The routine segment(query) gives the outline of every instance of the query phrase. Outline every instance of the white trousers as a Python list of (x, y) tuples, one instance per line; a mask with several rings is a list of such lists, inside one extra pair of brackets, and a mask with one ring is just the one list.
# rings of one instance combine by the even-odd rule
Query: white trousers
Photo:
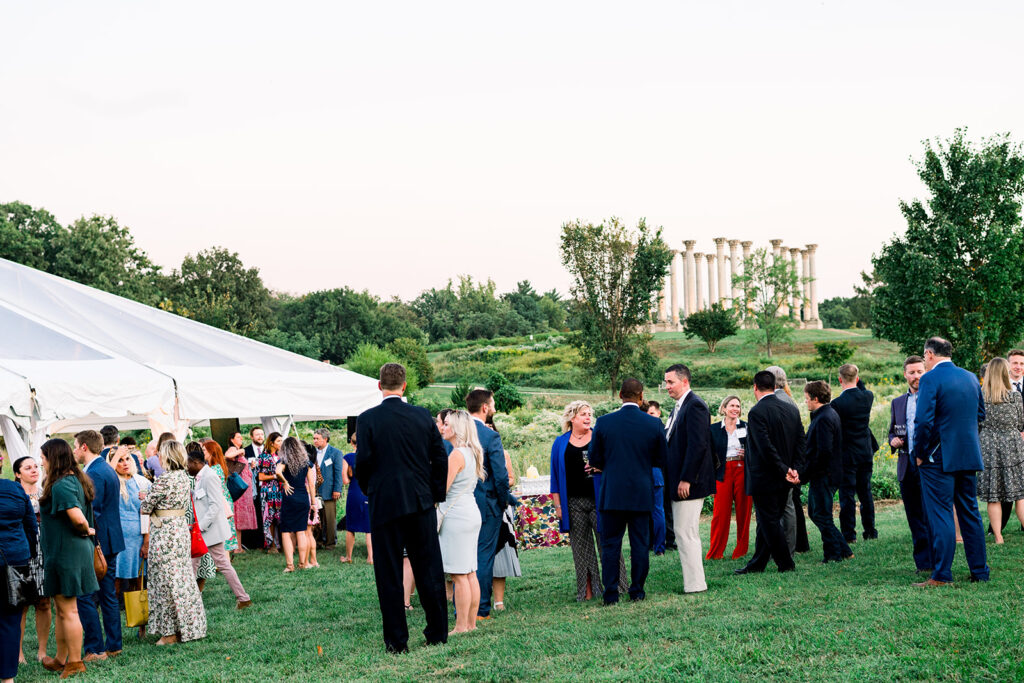
[(705, 591), (707, 587), (703, 565), (703, 555), (699, 533), (699, 520), (703, 505), (703, 499), (696, 500), (672, 501), (672, 508), (674, 532), (682, 569), (684, 592), (689, 593)]

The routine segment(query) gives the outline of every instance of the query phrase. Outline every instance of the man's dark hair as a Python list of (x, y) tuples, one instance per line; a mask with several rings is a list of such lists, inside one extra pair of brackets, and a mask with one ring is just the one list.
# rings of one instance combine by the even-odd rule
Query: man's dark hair
[(467, 411), (471, 414), (479, 413), (483, 407), (489, 403), (493, 396), (493, 392), (486, 389), (474, 389), (467, 394), (465, 400)]
[(823, 381), (809, 381), (805, 386), (804, 391), (806, 395), (824, 405), (829, 403), (831, 399), (831, 389), (828, 383)]
[(665, 370), (665, 373), (674, 372), (681, 380), (685, 379), (689, 383), (691, 380), (691, 373), (688, 367), (683, 364), (678, 363), (670, 366)]
[(189, 461), (206, 464), (205, 457), (205, 451), (200, 447), (198, 448), (187, 449), (187, 460)]
[(626, 378), (623, 382), (618, 396), (623, 400), (628, 401), (638, 400), (642, 398), (644, 386), (640, 381), (634, 378)]
[(101, 428), (100, 433), (103, 439), (104, 446), (112, 446), (118, 444), (119, 436), (119, 431), (117, 427), (112, 425), (107, 425)]
[(661, 406), (659, 402), (651, 400), (653, 401), (647, 401), (647, 406), (648, 408), (653, 407), (660, 411), (661, 410)]
[(263, 431), (263, 430), (262, 426), (256, 425), (258, 426), (253, 426), (249, 431), (249, 436), (251, 440), (253, 433), (257, 430)]
[(1006, 356), (1007, 360), (1014, 356), (1024, 356), (1024, 350), (1018, 349), (1013, 349), (1008, 352)]
[(756, 389), (760, 391), (775, 391), (776, 385), (776, 379), (774, 373), (764, 370), (757, 372), (754, 376), (754, 384)]
[(910, 364), (923, 364), (924, 360), (921, 356), (915, 355), (909, 355), (905, 360), (903, 364), (904, 371)]
[(134, 438), (130, 436), (125, 437), (120, 439), (119, 445), (128, 446), (137, 446), (137, 442)]
[(379, 380), (382, 389), (388, 391), (395, 391), (401, 389), (406, 382), (406, 371), (403, 365), (396, 363), (387, 363), (381, 366), (379, 373)]
[(952, 344), (948, 341), (940, 337), (933, 337), (926, 340), (924, 347), (925, 351), (930, 351), (935, 355), (940, 357), (949, 358), (952, 356)]

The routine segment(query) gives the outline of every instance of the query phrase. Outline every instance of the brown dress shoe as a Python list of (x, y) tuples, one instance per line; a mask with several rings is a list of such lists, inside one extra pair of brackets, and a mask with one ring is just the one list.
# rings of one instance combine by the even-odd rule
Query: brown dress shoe
[(83, 673), (86, 671), (86, 667), (83, 661), (77, 661), (73, 662), (69, 662), (64, 666), (63, 671), (60, 677), (62, 679), (66, 679), (79, 673)]
[(106, 653), (99, 653), (101, 654), (94, 653), (90, 653), (84, 656), (82, 662), (89, 662), (106, 661), (107, 657)]
[(915, 587), (938, 587), (949, 586), (953, 583), (951, 582), (940, 581), (930, 578), (923, 582), (911, 584)]
[(59, 672), (63, 671), (65, 665), (52, 657), (44, 656), (40, 661), (44, 668), (52, 672)]
[(245, 601), (239, 601), (237, 604), (237, 610), (241, 610), (245, 609), (249, 607), (253, 604), (252, 600), (247, 600)]
[(122, 650), (116, 650), (114, 651), (108, 651), (105, 653), (107, 657), (112, 658), (114, 658), (118, 656), (122, 653)]

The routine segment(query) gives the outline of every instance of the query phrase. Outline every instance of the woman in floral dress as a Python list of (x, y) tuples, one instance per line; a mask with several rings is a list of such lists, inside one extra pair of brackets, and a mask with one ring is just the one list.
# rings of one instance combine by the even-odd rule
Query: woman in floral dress
[(211, 439), (204, 441), (203, 446), (205, 453), (205, 460), (220, 480), (223, 495), (226, 502), (225, 512), (231, 532), (231, 536), (225, 543), (225, 549), (230, 552), (237, 550), (239, 546), (234, 517), (234, 508), (231, 495), (225, 481), (229, 475), (228, 465), (223, 452), (219, 444)]
[(283, 495), (281, 485), (276, 476), (277, 465), (281, 462), (278, 453), (284, 440), (281, 434), (273, 431), (265, 441), (265, 450), (259, 457), (257, 469), (257, 476), (260, 483), (264, 540), (264, 546), (270, 553), (278, 553), (278, 548), (274, 540), (280, 520), (280, 514)]
[[(243, 532), (258, 530), (257, 518), (254, 502), (254, 475), (242, 448), (243, 440), (241, 432), (235, 432), (232, 436), (229, 447), (224, 454), (230, 472), (238, 474), (248, 487), (243, 494), (233, 503), (235, 527), (238, 533), (239, 546), (251, 542), (250, 535)], [(236, 554), (245, 553), (240, 546)]]
[(178, 441), (168, 441), (159, 448), (159, 457), (166, 472), (156, 480), (141, 508), (141, 513), (151, 515), (151, 534), (148, 560), (149, 564), (148, 594), (150, 611), (149, 630), (162, 636), (156, 645), (164, 645), (200, 639), (206, 636), (207, 624), (205, 611), (192, 569), (191, 556), (191, 537), (185, 511), (191, 509), (191, 489), (186, 469), (186, 451)]

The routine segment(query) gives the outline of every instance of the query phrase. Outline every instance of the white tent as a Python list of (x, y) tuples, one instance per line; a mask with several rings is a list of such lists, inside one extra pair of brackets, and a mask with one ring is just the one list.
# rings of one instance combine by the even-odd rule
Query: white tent
[(0, 259), (0, 421), (7, 443), (16, 429), (36, 450), (44, 434), (109, 424), (123, 427), (173, 431), (182, 437), (188, 426), (212, 418), (240, 418), (246, 422), (284, 423), (293, 420), (335, 419), (357, 414), (379, 403), (381, 396), (373, 379), (92, 288)]

